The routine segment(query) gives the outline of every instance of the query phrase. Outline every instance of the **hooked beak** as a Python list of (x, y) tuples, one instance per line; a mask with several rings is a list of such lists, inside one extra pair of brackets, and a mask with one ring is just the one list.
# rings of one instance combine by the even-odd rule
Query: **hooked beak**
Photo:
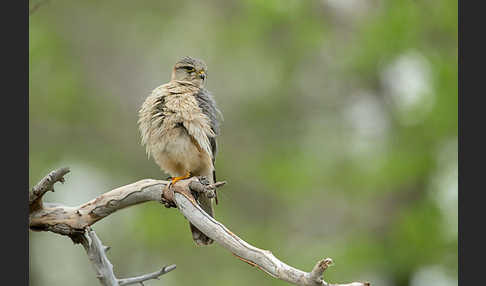
[(199, 76), (201, 79), (205, 80), (206, 76), (205, 72), (202, 70), (198, 72)]

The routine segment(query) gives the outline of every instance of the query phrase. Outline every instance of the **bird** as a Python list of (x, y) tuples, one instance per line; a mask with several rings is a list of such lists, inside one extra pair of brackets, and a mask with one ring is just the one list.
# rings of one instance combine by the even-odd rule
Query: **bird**
[[(205, 87), (207, 79), (207, 66), (204, 61), (188, 56), (184, 56), (177, 61), (172, 70), (170, 81), (155, 88), (143, 103), (139, 111), (138, 123), (141, 136), (141, 144), (145, 146), (148, 157), (152, 156), (157, 165), (166, 173), (171, 176), (171, 184), (175, 184), (177, 181), (194, 176), (205, 176), (211, 184), (216, 182), (214, 162), (218, 148), (216, 138), (220, 132), (220, 122), (222, 115), (212, 95)], [(203, 233), (189, 222), (193, 241), (200, 246), (213, 244), (213, 240)], [(217, 203), (217, 197), (212, 199), (201, 193), (197, 199), (198, 203), (205, 212), (214, 217), (213, 199)]]

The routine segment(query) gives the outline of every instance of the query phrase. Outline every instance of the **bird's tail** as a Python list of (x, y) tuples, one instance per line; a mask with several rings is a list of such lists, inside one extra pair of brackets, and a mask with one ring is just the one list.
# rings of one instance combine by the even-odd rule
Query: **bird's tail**
[[(198, 229), (192, 224), (190, 222), (190, 227), (193, 239), (196, 244), (201, 246), (213, 244), (213, 240), (207, 236)], [(203, 194), (199, 194), (198, 202), (202, 209), (208, 214), (212, 217), (214, 217), (214, 214), (213, 199), (207, 197)], [(211, 172), (211, 176), (207, 176), (211, 184), (214, 183), (214, 177), (212, 173)]]

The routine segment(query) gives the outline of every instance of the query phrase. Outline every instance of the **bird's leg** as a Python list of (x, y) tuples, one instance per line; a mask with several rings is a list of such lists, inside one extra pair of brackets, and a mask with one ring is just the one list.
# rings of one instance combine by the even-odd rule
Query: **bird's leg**
[[(177, 177), (171, 177), (167, 178), (171, 180), (171, 182), (165, 187), (169, 190), (172, 186), (172, 185), (181, 180), (186, 179), (193, 176), (192, 175), (190, 172), (187, 172), (186, 175)], [(162, 196), (162, 203), (168, 208), (172, 207), (176, 207), (176, 206), (173, 201), (169, 201), (164, 198), (164, 196)]]
[(175, 177), (171, 178), (171, 185), (175, 184), (178, 181), (189, 178), (190, 176), (191, 178), (191, 173), (189, 172), (187, 172), (186, 175), (178, 177)]

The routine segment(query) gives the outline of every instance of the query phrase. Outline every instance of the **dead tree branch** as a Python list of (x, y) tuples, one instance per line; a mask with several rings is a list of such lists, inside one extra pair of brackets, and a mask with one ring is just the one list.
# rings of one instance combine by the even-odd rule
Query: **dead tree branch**
[(71, 171), (68, 167), (64, 167), (66, 168), (61, 168), (53, 171), (43, 178), (39, 183), (35, 185), (29, 193), (29, 208), (31, 213), (43, 208), (42, 201), (42, 196), (48, 191), (54, 191), (53, 185), (57, 182), (64, 183), (64, 176)]
[(116, 285), (120, 286), (125, 285), (129, 285), (142, 282), (153, 279), (159, 279), (160, 276), (175, 269), (177, 265), (164, 266), (161, 270), (151, 273), (131, 278), (119, 279), (116, 278), (113, 271), (113, 266), (107, 258), (106, 253), (109, 249), (109, 247), (104, 246), (96, 234), (91, 228), (87, 227), (85, 233), (79, 238), (82, 245), (83, 245), (97, 277), (102, 285)]
[[(64, 182), (64, 176), (70, 171), (69, 168), (61, 168), (51, 172), (40, 181), (37, 185), (33, 187), (29, 194), (29, 221), (31, 230), (40, 231), (49, 231), (68, 236), (76, 243), (82, 244), (86, 252), (98, 279), (103, 286), (116, 286), (129, 285), (153, 279), (159, 279), (160, 276), (175, 269), (176, 265), (165, 266), (159, 271), (131, 278), (117, 279), (113, 271), (113, 266), (106, 256), (109, 247), (104, 246), (94, 231), (90, 227), (93, 223), (115, 211), (130, 205), (152, 200), (160, 200), (160, 185), (155, 193), (153, 189), (133, 184), (135, 188), (125, 188), (120, 191), (116, 190), (106, 193), (91, 201), (78, 207), (68, 207), (55, 204), (42, 203), (42, 198), (45, 193), (50, 190), (54, 191), (53, 187), (56, 182)], [(125, 197), (138, 189), (142, 189), (141, 193), (134, 199)], [(115, 201), (121, 197), (124, 198), (119, 205)], [(164, 180), (161, 186), (165, 186), (166, 182)]]
[[(296, 285), (315, 286), (370, 286), (368, 282), (355, 282), (347, 284), (329, 284), (322, 279), (322, 275), (333, 261), (329, 258), (318, 261), (311, 272), (306, 272), (292, 267), (277, 259), (270, 251), (257, 248), (247, 243), (202, 210), (197, 203), (197, 196), (202, 195), (212, 196), (216, 188), (222, 186), (225, 182), (219, 182), (212, 185), (207, 185), (204, 180), (193, 177), (169, 186), (167, 181), (146, 179), (109, 191), (86, 203), (76, 207), (68, 207), (59, 205), (45, 204), (30, 213), (30, 229), (38, 231), (49, 231), (68, 236), (78, 243), (82, 243), (86, 250), (100, 281), (104, 285), (127, 285), (154, 278), (171, 270), (170, 266), (157, 272), (133, 278), (119, 279), (114, 277), (111, 265), (104, 254), (105, 248), (89, 227), (99, 220), (123, 208), (149, 201), (156, 201), (162, 203), (167, 207), (176, 207), (192, 224), (217, 243), (228, 250), (240, 259), (274, 277)], [(110, 281), (118, 284), (107, 284), (103, 281)], [(90, 257), (90, 253), (96, 253), (95, 258)], [(88, 240), (98, 243), (85, 244)], [(95, 245), (97, 250), (91, 250)]]
[(161, 270), (151, 273), (132, 278), (120, 279), (118, 280), (119, 284), (119, 286), (129, 285), (142, 282), (153, 279), (157, 279), (158, 280), (160, 276), (173, 270), (176, 268), (176, 265), (171, 265), (167, 266), (164, 266)]

